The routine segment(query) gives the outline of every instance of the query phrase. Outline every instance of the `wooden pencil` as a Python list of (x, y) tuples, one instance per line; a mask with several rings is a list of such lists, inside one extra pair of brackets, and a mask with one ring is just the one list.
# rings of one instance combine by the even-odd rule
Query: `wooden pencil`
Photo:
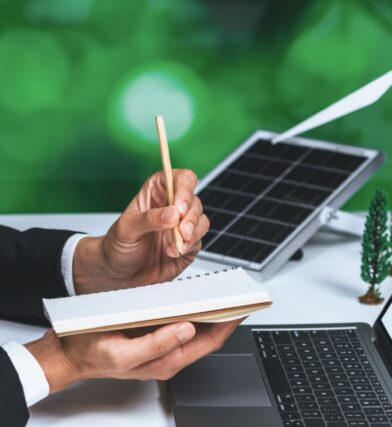
[[(170, 205), (174, 205), (174, 195), (173, 178), (173, 174), (171, 165), (170, 156), (166, 133), (165, 128), (164, 120), (162, 116), (158, 115), (155, 119), (157, 128), (162, 162), (166, 190), (168, 203)], [(180, 254), (184, 253), (183, 252), (183, 240), (178, 227), (175, 227), (172, 232), (174, 241), (177, 249)]]

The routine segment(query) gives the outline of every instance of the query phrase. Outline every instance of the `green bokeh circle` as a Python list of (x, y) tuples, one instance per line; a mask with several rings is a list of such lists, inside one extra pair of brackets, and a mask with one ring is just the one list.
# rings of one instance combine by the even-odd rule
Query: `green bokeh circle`
[(69, 63), (67, 57), (59, 43), (45, 31), (16, 29), (5, 33), (0, 39), (0, 105), (9, 110), (22, 113), (32, 113), (54, 105), (61, 101), (69, 68)]
[(122, 80), (114, 91), (109, 110), (109, 126), (117, 141), (123, 146), (133, 151), (150, 152), (156, 149), (157, 139), (154, 118), (157, 114), (162, 114), (165, 120), (169, 143), (178, 143), (182, 141), (199, 127), (205, 115), (201, 108), (204, 103), (205, 92), (202, 82), (191, 70), (180, 64), (174, 63), (161, 62), (146, 65), (133, 71)]

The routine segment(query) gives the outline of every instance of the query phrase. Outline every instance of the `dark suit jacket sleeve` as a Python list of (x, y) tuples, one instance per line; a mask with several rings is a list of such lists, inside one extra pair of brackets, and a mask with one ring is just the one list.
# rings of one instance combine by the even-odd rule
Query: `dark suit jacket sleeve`
[(29, 415), (22, 387), (19, 377), (13, 365), (6, 352), (0, 347), (0, 425), (10, 427), (21, 427), (26, 425)]
[(0, 226), (0, 318), (38, 324), (47, 325), (42, 306), (42, 298), (66, 297), (67, 293), (61, 271), (61, 255), (66, 240), (75, 232), (59, 230), (40, 229), (34, 228), (21, 232), (8, 227)]
[[(65, 297), (67, 293), (61, 271), (61, 257), (63, 248), (66, 241), (74, 232), (58, 230), (32, 229), (22, 232), (6, 227), (0, 226), (0, 318), (5, 319), (47, 325), (43, 311), (42, 298)], [(11, 361), (5, 351), (0, 346), (0, 424), (9, 427), (17, 427), (24, 426), (28, 419), (28, 411), (21, 383), (18, 375)]]

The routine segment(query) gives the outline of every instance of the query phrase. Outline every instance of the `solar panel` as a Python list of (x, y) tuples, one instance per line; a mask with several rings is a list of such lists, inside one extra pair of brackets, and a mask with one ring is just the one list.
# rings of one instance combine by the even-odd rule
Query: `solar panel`
[(203, 203), (205, 211), (211, 222), (211, 229), (203, 240), (203, 249), (200, 256), (207, 259), (246, 267), (255, 270), (263, 271), (264, 278), (269, 277), (276, 270), (321, 227), (320, 214), (325, 207), (338, 208), (383, 162), (383, 155), (379, 151), (301, 138), (295, 138), (287, 142), (272, 144), (271, 140), (276, 134), (259, 130), (201, 181), (196, 191)]

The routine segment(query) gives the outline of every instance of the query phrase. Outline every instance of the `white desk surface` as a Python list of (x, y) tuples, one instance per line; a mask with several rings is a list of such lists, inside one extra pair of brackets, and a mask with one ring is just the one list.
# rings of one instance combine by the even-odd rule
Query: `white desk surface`
[[(268, 290), (274, 302), (271, 308), (257, 312), (246, 319), (247, 324), (327, 323), (338, 322), (365, 322), (373, 324), (382, 308), (365, 306), (358, 303), (357, 297), (366, 291), (367, 287), (361, 280), (359, 275), (360, 259), (360, 240), (319, 232), (304, 248), (304, 258), (300, 261), (289, 262), (284, 268), (264, 285)], [(166, 403), (156, 382), (99, 380), (80, 383), (67, 390), (51, 396), (30, 409), (31, 416), (28, 426), (73, 426), (93, 427), (108, 426), (166, 427), (174, 425)], [(68, 229), (96, 234), (104, 234), (118, 214), (65, 214), (63, 215), (0, 215), (0, 224), (7, 225), (20, 229), (24, 229), (35, 226), (39, 227)], [(12, 339), (23, 343), (39, 337), (44, 329), (4, 321), (0, 321), (0, 342)], [(382, 292), (386, 300), (392, 293), (392, 281), (389, 277), (382, 286)], [(208, 270), (208, 263), (197, 259), (189, 271)]]

